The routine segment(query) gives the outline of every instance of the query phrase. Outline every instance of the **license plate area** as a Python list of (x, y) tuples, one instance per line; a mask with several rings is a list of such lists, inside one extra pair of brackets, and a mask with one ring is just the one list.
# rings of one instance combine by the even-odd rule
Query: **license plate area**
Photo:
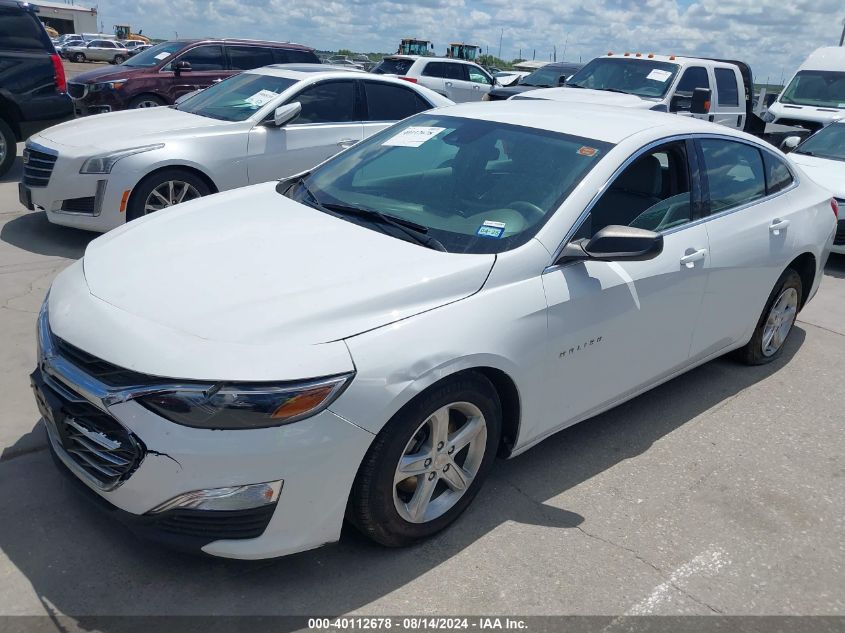
[(31, 193), (30, 189), (22, 183), (18, 183), (19, 195), (19, 200), (22, 205), (27, 209), (31, 211), (34, 210), (34, 206), (32, 202)]

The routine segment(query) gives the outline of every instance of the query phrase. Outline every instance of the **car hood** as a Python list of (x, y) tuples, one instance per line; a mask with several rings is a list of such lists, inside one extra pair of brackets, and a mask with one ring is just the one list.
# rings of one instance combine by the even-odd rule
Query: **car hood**
[(622, 107), (641, 108), (646, 109), (655, 104), (651, 101), (645, 100), (635, 95), (618, 93), (600, 90), (561, 87), (532, 90), (525, 98), (550, 100), (574, 103), (592, 103)]
[(67, 147), (90, 148), (100, 151), (111, 151), (136, 147), (161, 142), (174, 141), (174, 136), (181, 133), (194, 134), (200, 130), (227, 125), (219, 120), (188, 113), (165, 107), (132, 110), (127, 110), (101, 114), (72, 120), (49, 128), (39, 133), (40, 137)]
[(510, 86), (505, 86), (492, 89), (490, 93), (496, 96), (506, 97), (522, 93), (539, 89), (538, 87), (529, 85), (514, 85)]
[[(152, 70), (151, 68), (133, 68), (122, 65), (114, 66), (106, 65), (77, 75), (68, 79), (69, 83), (87, 84), (112, 80), (131, 79), (134, 75), (139, 75)], [(69, 50), (74, 47), (69, 47), (65, 50)]]
[(845, 161), (841, 161), (791, 153), (788, 156), (791, 161), (797, 164), (813, 181), (832, 192), (838, 198), (845, 198)]
[(264, 183), (186, 203), (133, 222), (92, 241), (82, 260), (89, 293), (124, 312), (203, 340), (246, 345), (314, 345), (335, 341), (465, 298), (481, 289), (495, 261), (495, 255), (467, 255), (438, 252), (328, 215), (282, 196), (275, 191), (275, 183)]

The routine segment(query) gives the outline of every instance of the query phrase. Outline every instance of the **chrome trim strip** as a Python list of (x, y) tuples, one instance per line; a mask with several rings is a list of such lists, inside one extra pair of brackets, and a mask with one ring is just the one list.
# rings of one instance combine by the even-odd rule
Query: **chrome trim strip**
[(592, 209), (614, 180), (632, 163), (649, 150), (661, 145), (672, 142), (690, 139), (711, 139), (727, 140), (745, 144), (762, 151), (766, 151), (786, 165), (793, 179), (792, 185), (777, 192), (735, 207), (729, 208), (715, 214), (705, 216), (687, 224), (662, 232), (663, 235), (669, 235), (684, 229), (695, 226), (707, 221), (725, 216), (765, 201), (771, 200), (792, 190), (800, 184), (800, 178), (789, 163), (770, 149), (762, 145), (746, 139), (724, 134), (712, 133), (695, 133), (693, 134), (677, 134), (653, 141), (642, 147), (624, 161), (611, 175), (586, 206), (555, 251), (552, 258), (552, 262), (546, 270), (556, 267), (554, 263), (561, 255), (562, 251), (587, 218)]
[(54, 149), (41, 145), (35, 142), (30, 139), (26, 141), (25, 148), (30, 149), (54, 156), (58, 159), (58, 151)]

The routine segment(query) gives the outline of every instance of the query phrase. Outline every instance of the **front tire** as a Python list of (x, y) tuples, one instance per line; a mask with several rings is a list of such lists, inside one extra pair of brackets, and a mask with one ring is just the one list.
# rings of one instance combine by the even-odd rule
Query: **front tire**
[(129, 108), (133, 109), (165, 106), (165, 101), (156, 95), (150, 94), (143, 94), (132, 99), (129, 104)]
[(174, 205), (208, 195), (213, 191), (204, 180), (191, 171), (178, 168), (170, 168), (154, 173), (143, 180), (136, 186), (129, 203), (127, 211), (127, 222)]
[(14, 132), (8, 124), (2, 119), (0, 119), (0, 177), (7, 173), (11, 168), (16, 156), (16, 140)]
[(125, 57), (121, 55), (116, 55), (113, 59), (112, 63), (116, 65), (121, 64), (125, 61)]
[(800, 275), (793, 268), (787, 268), (776, 283), (768, 299), (751, 339), (746, 346), (737, 351), (738, 358), (745, 363), (751, 365), (758, 365), (771, 362), (781, 355), (786, 340), (793, 328), (803, 297), (804, 290)]
[(479, 373), (469, 371), (459, 374), (433, 386), (399, 411), (378, 434), (359, 468), (350, 497), (348, 515), (353, 524), (364, 534), (380, 544), (391, 547), (406, 546), (439, 532), (455, 521), (471, 502), (489, 473), (496, 455), (501, 431), (501, 404), (496, 390), (487, 378)]

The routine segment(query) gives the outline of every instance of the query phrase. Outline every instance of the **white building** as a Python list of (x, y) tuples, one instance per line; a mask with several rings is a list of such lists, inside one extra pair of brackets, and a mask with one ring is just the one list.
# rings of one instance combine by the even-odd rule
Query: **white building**
[(95, 33), (99, 30), (97, 9), (74, 4), (68, 2), (40, 0), (29, 0), (30, 4), (39, 8), (38, 16), (43, 23), (56, 29), (60, 34), (71, 33)]

